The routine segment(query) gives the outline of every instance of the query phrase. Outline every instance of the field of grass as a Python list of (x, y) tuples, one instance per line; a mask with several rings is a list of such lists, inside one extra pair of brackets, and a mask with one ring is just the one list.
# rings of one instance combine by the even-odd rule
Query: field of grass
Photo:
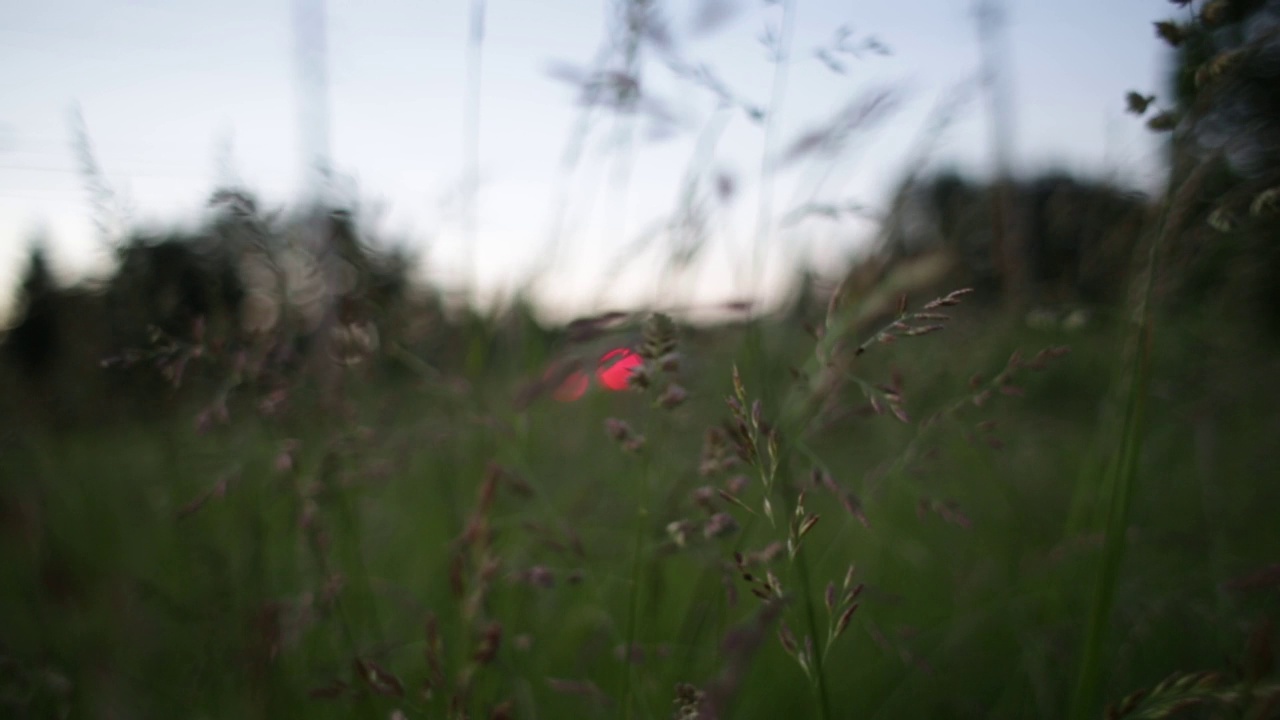
[[(53, 435), (13, 421), (0, 455), (0, 704), (6, 717), (261, 717), (558, 718), (629, 717), (1065, 717), (1074, 696), (1104, 541), (1105, 471), (1121, 440), (1122, 399), (1114, 394), (1124, 332), (1104, 319), (1078, 330), (1038, 329), (962, 303), (946, 331), (871, 346), (847, 369), (868, 382), (884, 413), (875, 414), (856, 383), (822, 388), (828, 411), (813, 412), (792, 372), (814, 357), (815, 340), (781, 319), (744, 329), (675, 329), (679, 367), (653, 369), (654, 390), (589, 394), (578, 402), (512, 402), (545, 357), (570, 349), (565, 343), (491, 361), (468, 377), (369, 374), (358, 365), (331, 394), (297, 391), (283, 411), (267, 417), (250, 391), (231, 395), (228, 423), (197, 434), (188, 412), (170, 421)], [(1101, 696), (1081, 713), (1087, 717), (1178, 672), (1217, 671), (1166, 687), (1133, 712), (1156, 717), (1178, 698), (1199, 697), (1201, 710), (1252, 692), (1277, 697), (1270, 659), (1278, 606), (1280, 474), (1277, 355), (1248, 332), (1197, 320), (1168, 320), (1154, 337), (1145, 431), (1122, 560), (1100, 650)], [(708, 429), (734, 425), (734, 366), (742, 377), (741, 434), (712, 432), (732, 457), (750, 436), (760, 465), (709, 462)], [(675, 378), (688, 397), (672, 410), (654, 406), (667, 378)], [(980, 404), (972, 402), (1017, 352), (1016, 373)], [(1072, 350), (1035, 370), (1037, 351), (1062, 345)]]
[[(37, 248), (24, 286), (25, 368), (1, 367), (0, 472), (0, 718), (622, 718), (1280, 718), (1276, 619), (1280, 617), (1280, 347), (1253, 323), (1278, 305), (1212, 310), (1270, 292), (1277, 196), (1275, 167), (1246, 183), (1217, 177), (1191, 129), (1199, 113), (1217, 137), (1239, 129), (1274, 166), (1272, 108), (1253, 97), (1202, 96), (1186, 88), (1170, 99), (1129, 92), (1127, 106), (1153, 130), (1177, 130), (1168, 198), (1142, 203), (1113, 187), (1081, 184), (1052, 207), (1064, 227), (1013, 228), (1005, 167), (987, 189), (956, 182), (933, 221), (989, 243), (1023, 233), (1060, 273), (1038, 289), (1103, 287), (1114, 306), (1083, 324), (1034, 324), (960, 295), (907, 312), (882, 331), (850, 324), (839, 304), (711, 327), (645, 315), (569, 328), (603, 332), (593, 339), (473, 318), (452, 323), (443, 303), (416, 304), (406, 265), (368, 252), (352, 213), (333, 213), (332, 225), (285, 219), (234, 188), (215, 191), (216, 223), (170, 245), (120, 244), (121, 267), (102, 292), (58, 290)], [(872, 130), (895, 95), (872, 91), (787, 145), (774, 122), (785, 101), (796, 2), (783, 2), (760, 40), (773, 60), (766, 106), (737, 97), (707, 66), (682, 61), (648, 0), (625, 0), (610, 40), (618, 50), (573, 82), (587, 100), (564, 155), (567, 198), (593, 123), (621, 131), (601, 167), (631, 167), (647, 44), (675, 76), (717, 102), (693, 150), (662, 249), (652, 237), (626, 251), (667, 253), (659, 296), (693, 282), (712, 233), (739, 180), (720, 171), (715, 150), (730, 108), (760, 129), (760, 176), (743, 179), (758, 217), (750, 245), (733, 251), (742, 287), (760, 288), (783, 220), (813, 214), (835, 220), (854, 207), (821, 192), (854, 138)], [(1179, 78), (1206, 91), (1235, 72), (1256, 85), (1275, 73), (1246, 68), (1275, 54), (1212, 44), (1232, 3), (1175, 1), (1180, 18), (1155, 25), (1160, 37), (1183, 53)], [(477, 241), (484, 2), (471, 0), (461, 231), (469, 254)], [(623, 344), (645, 358), (633, 388), (562, 402), (555, 392), (573, 356), (587, 364)], [(901, 192), (914, 191), (958, 105), (941, 104), (924, 128)], [(970, 266), (967, 282), (999, 286), (1016, 302), (1022, 273), (1015, 252)], [(921, 208), (895, 201), (882, 219), (885, 258), (913, 257), (898, 221)], [(815, 170), (812, 196), (785, 207), (775, 177), (793, 161)], [(207, 246), (218, 260), (202, 297), (172, 263)], [(82, 131), (83, 177), (94, 199), (112, 195)], [(552, 209), (546, 265), (559, 261), (569, 200)], [(1118, 299), (1165, 292), (1179, 309), (1153, 316)], [(164, 295), (196, 297), (188, 316), (157, 310)], [(941, 256), (979, 254), (948, 229)], [(173, 342), (160, 350), (110, 344), (133, 336)], [(871, 280), (856, 292), (894, 297), (902, 288)], [(162, 393), (179, 362), (190, 360), (183, 388)], [(272, 320), (246, 325), (249, 295)], [(617, 175), (617, 205), (625, 209), (629, 169)], [(1252, 227), (1233, 236), (1236, 217), (1248, 209)], [(845, 277), (879, 277), (873, 261)], [(1087, 212), (1092, 196), (1117, 212)]]

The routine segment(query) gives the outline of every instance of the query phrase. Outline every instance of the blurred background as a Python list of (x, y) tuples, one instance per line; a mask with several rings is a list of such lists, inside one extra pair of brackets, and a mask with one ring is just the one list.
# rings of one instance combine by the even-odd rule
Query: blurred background
[[(1158, 188), (1167, 163), (1159, 142), (1123, 112), (1127, 89), (1166, 85), (1172, 55), (1143, 32), (1166, 1), (973, 4), (928, 0), (916, 4), (813, 2), (798, 9), (786, 33), (788, 68), (775, 98), (772, 44), (783, 31), (779, 5), (760, 2), (697, 2), (653, 9), (652, 25), (630, 50), (621, 11), (607, 3), (543, 2), (472, 8), (467, 3), (331, 2), (305, 3), (45, 3), (11, 9), (2, 32), (4, 106), (0, 127), (0, 294), (11, 299), (32, 241), (45, 242), (52, 270), (66, 283), (111, 272), (113, 248), (130, 233), (191, 231), (205, 220), (212, 190), (230, 186), (251, 192), (264, 208), (296, 207), (317, 200), (360, 210), (360, 227), (413, 256), (412, 277), (492, 305), (528, 289), (542, 314), (562, 320), (599, 302), (630, 307), (653, 302), (662, 252), (696, 240), (653, 237), (683, 204), (694, 204), (702, 222), (690, 300), (706, 304), (756, 294), (776, 304), (800, 267), (835, 268), (869, 247), (904, 178), (952, 169), (981, 182), (1001, 169), (1021, 179), (1056, 172), (1148, 193)], [(745, 277), (763, 211), (770, 228), (761, 278)], [(849, 207), (841, 216), (796, 217), (807, 204)], [(841, 136), (806, 148), (813, 132), (852, 120)], [(767, 166), (768, 206), (761, 210), (762, 170)], [(634, 99), (609, 83), (636, 82)], [(985, 72), (996, 85), (990, 98), (981, 87)], [(982, 32), (978, 8), (992, 17)]]
[[(1163, 716), (1142, 702), (1268, 703), (1280, 696), (1274, 673), (1278, 475), (1280, 292), (1280, 3), (1275, 0), (599, 0), (286, 0), (47, 0), (0, 12), (0, 620), (0, 709), (20, 717), (148, 717), (200, 710), (201, 716), (584, 717), (666, 715), (676, 681), (701, 686), (723, 717), (772, 717), (800, 706), (825, 717), (1021, 717)], [(761, 488), (721, 455), (744, 460), (748, 399), (786, 439), (776, 497), (821, 513), (810, 568), (777, 567), (799, 601), (781, 614), (799, 629), (800, 610), (854, 562), (868, 589), (850, 641), (830, 649), (830, 667), (859, 667), (855, 681), (824, 684), (792, 640), (742, 640), (779, 618), (738, 603), (734, 551), (761, 558), (774, 529), (748, 519)], [(1128, 693), (1194, 669), (1218, 672), (1132, 701)], [(720, 642), (747, 642), (755, 665), (727, 663)], [(633, 563), (623, 569), (614, 549), (633, 545)]]

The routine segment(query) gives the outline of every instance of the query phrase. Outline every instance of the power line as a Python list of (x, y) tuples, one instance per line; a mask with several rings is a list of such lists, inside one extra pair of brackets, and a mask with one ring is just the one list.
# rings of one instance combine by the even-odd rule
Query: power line
[[(106, 174), (115, 177), (126, 177), (195, 180), (195, 174), (183, 171), (115, 169)], [(83, 170), (76, 168), (46, 165), (14, 164), (0, 163), (0, 171), (15, 172), (27, 172), (78, 175), (82, 174)]]

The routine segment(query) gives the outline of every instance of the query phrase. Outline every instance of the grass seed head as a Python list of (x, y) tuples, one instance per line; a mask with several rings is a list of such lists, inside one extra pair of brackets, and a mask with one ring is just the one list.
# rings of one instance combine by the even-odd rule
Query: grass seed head
[(671, 382), (657, 400), (657, 404), (664, 409), (673, 409), (683, 404), (686, 400), (688, 396), (687, 392), (681, 385)]
[(854, 614), (859, 607), (859, 603), (854, 602), (847, 607), (841, 614), (835, 626), (833, 636), (837, 638), (842, 635), (849, 625)]
[(703, 527), (703, 535), (708, 539), (713, 539), (722, 538), (734, 533), (738, 530), (738, 523), (730, 514), (721, 512), (713, 515), (706, 521)]
[(673, 321), (668, 315), (661, 313), (654, 313), (647, 318), (642, 329), (642, 342), (639, 353), (644, 360), (651, 362), (656, 362), (672, 353), (676, 350), (677, 340), (676, 328)]

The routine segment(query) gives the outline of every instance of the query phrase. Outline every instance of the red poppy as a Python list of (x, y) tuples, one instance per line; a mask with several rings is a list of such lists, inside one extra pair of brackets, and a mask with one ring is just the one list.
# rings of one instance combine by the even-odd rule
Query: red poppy
[[(606, 389), (612, 391), (626, 390), (629, 386), (629, 379), (635, 368), (643, 364), (643, 360), (633, 351), (625, 347), (610, 349), (599, 358), (596, 374), (600, 384)], [(581, 398), (590, 386), (589, 375), (580, 371), (574, 371), (564, 378), (552, 393), (552, 397), (559, 402), (572, 402)]]
[(597, 376), (602, 384), (607, 388), (614, 391), (626, 390), (629, 385), (629, 380), (634, 370), (644, 362), (639, 355), (627, 348), (616, 348), (605, 353), (600, 359), (597, 371)]

